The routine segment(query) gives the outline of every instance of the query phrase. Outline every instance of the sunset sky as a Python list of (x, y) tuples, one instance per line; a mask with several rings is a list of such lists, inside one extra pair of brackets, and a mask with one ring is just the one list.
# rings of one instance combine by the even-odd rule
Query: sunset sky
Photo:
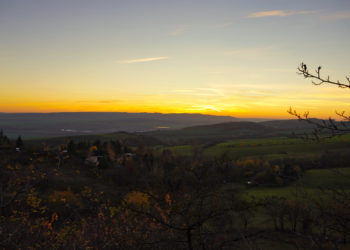
[(323, 74), (330, 75), (331, 79), (345, 81), (345, 76), (350, 76), (350, 0), (344, 0), (209, 0), (124, 0), (0, 0), (0, 112), (126, 111), (131, 112), (198, 113), (247, 117), (291, 118), (286, 111), (290, 106), (300, 111), (310, 111), (312, 116), (325, 117), (334, 116), (334, 111), (350, 110), (350, 90), (327, 85), (314, 87), (310, 81), (296, 74), (296, 68), (303, 61), (311, 68), (322, 66)]

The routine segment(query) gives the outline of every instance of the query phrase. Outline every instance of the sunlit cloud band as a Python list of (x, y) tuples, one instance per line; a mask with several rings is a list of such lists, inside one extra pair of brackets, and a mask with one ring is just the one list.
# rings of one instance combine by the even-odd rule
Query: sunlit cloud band
[(252, 13), (246, 17), (250, 18), (254, 18), (269, 17), (273, 17), (273, 16), (277, 17), (282, 17), (294, 15), (309, 14), (313, 13), (315, 11), (291, 11), (275, 10), (271, 10), (273, 11), (268, 11), (256, 12)]
[(169, 58), (167, 57), (150, 57), (148, 58), (142, 58), (127, 60), (118, 61), (117, 63), (124, 64), (141, 63), (146, 62), (150, 62), (154, 61), (165, 60)]

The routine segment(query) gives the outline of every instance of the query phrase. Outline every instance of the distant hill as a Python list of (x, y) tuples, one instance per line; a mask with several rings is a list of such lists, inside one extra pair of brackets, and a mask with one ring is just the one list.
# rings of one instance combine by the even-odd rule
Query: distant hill
[(24, 138), (45, 138), (61, 136), (84, 135), (110, 133), (119, 131), (134, 132), (142, 132), (160, 129), (178, 129), (190, 126), (214, 124), (217, 123), (237, 121), (237, 118), (229, 116), (219, 116), (196, 114), (171, 114), (149, 113), (102, 112), (69, 112), (67, 113), (0, 113), (0, 127), (10, 138), (14, 138), (20, 135)]
[[(248, 138), (265, 138), (283, 134), (280, 129), (277, 129), (260, 123), (252, 122), (244, 122), (237, 121), (235, 122), (228, 122), (216, 124), (206, 125), (192, 126), (180, 129), (166, 129), (168, 130), (160, 129), (151, 131), (130, 133), (126, 132), (120, 132), (103, 134), (87, 135), (78, 135), (50, 138), (45, 141), (49, 144), (55, 145), (56, 144), (64, 143), (68, 137), (76, 142), (83, 141), (88, 141), (92, 142), (96, 140), (104, 141), (113, 140), (122, 140), (124, 144), (129, 146), (146, 145), (150, 146), (159, 145), (190, 144), (198, 143), (211, 144), (231, 139)], [(32, 140), (33, 144), (37, 140)], [(43, 138), (39, 139), (39, 140), (43, 140)]]
[(166, 142), (173, 143), (191, 143), (195, 142), (202, 143), (209, 143), (232, 139), (239, 138), (255, 138), (268, 137), (277, 135), (280, 130), (260, 123), (250, 122), (238, 122), (231, 122), (209, 125), (194, 126), (181, 129), (177, 130), (157, 131), (152, 131), (144, 134), (146, 134)]
[[(311, 129), (315, 126), (304, 121), (296, 120), (298, 119), (294, 119), (292, 120), (275, 120), (260, 122), (260, 124), (278, 129), (287, 130), (289, 129), (294, 130), (307, 129)], [(321, 120), (315, 119), (312, 120), (321, 122)]]
[[(300, 134), (309, 133), (314, 129), (314, 125), (308, 123), (304, 121), (300, 121), (295, 119), (293, 120), (276, 120), (260, 122), (255, 122), (239, 121), (216, 124), (196, 126), (193, 126), (177, 130), (156, 131), (152, 131), (145, 134), (171, 144), (181, 144), (197, 142), (200, 143), (211, 143), (234, 139), (257, 138), (264, 138), (280, 136), (295, 136), (292, 134)], [(313, 121), (321, 123), (323, 121), (315, 119)]]
[[(180, 129), (158, 129), (147, 131), (126, 132), (98, 133), (83, 134), (79, 135), (73, 134), (65, 134), (62, 136), (53, 136), (45, 138), (36, 138), (39, 140), (31, 140), (33, 143), (44, 140), (49, 144), (57, 144), (64, 143), (69, 138), (77, 142), (81, 141), (90, 142), (97, 140), (103, 141), (114, 140), (122, 140), (124, 144), (129, 146), (146, 145), (150, 146), (159, 145), (170, 145), (199, 144), (212, 145), (221, 142), (234, 139), (253, 139), (277, 137), (293, 137), (297, 134), (302, 135), (305, 133), (310, 133), (314, 128), (314, 126), (305, 122), (296, 120), (279, 120), (260, 122), (255, 122), (241, 121), (234, 119), (238, 121), (185, 127)], [(321, 123), (323, 120), (315, 120), (313, 121)], [(135, 121), (133, 118), (131, 121)]]
[[(250, 121), (229, 116), (219, 116), (196, 114), (171, 114), (149, 113), (95, 112), (73, 112), (71, 113), (0, 113), (0, 129), (3, 129), (4, 133), (11, 138), (15, 138), (20, 135), (25, 139), (62, 137), (71, 136), (103, 135), (114, 134), (118, 132), (136, 133), (143, 136), (150, 136), (165, 142), (174, 143), (213, 140), (220, 141), (233, 138), (255, 138), (291, 135), (293, 132), (298, 133), (310, 132), (314, 126), (305, 122), (297, 120), (279, 120), (261, 121), (261, 119), (246, 119)], [(314, 121), (321, 123), (321, 120), (314, 119)]]
[(102, 143), (110, 141), (117, 141), (115, 140), (121, 141), (123, 145), (128, 146), (132, 146), (145, 145), (149, 146), (164, 145), (163, 141), (145, 134), (139, 133), (117, 132), (113, 133), (103, 134), (83, 135), (79, 135), (65, 136), (45, 138), (39, 138), (26, 140), (25, 145), (36, 145), (39, 143), (44, 142), (50, 146), (55, 146), (67, 143), (70, 139), (76, 143), (83, 142), (87, 142), (92, 143), (98, 140)]

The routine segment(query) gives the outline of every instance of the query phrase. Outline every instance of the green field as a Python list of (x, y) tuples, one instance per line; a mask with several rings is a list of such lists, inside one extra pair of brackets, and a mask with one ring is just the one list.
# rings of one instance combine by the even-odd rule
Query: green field
[[(319, 159), (324, 155), (330, 155), (334, 153), (338, 155), (348, 155), (350, 146), (350, 135), (344, 135), (340, 137), (336, 137), (319, 142), (306, 141), (298, 138), (291, 138), (281, 137), (261, 139), (242, 139), (232, 140), (207, 147), (204, 145), (187, 145), (166, 147), (162, 146), (158, 146), (154, 148), (155, 152), (159, 154), (164, 150), (170, 150), (175, 156), (188, 156), (193, 155), (196, 150), (201, 149), (203, 157), (208, 158), (217, 158), (224, 157), (232, 159), (255, 159), (274, 160), (287, 158), (292, 159), (307, 159), (311, 161)], [(321, 196), (321, 188), (343, 188), (350, 191), (350, 165), (340, 169), (314, 169), (305, 171), (301, 180), (282, 187), (269, 187), (259, 186), (246, 189), (246, 195), (259, 198), (270, 196), (295, 197), (296, 194), (300, 196), (305, 195), (316, 197)]]
[(347, 142), (338, 141), (317, 143), (305, 141), (298, 139), (275, 138), (275, 139), (244, 141), (235, 141), (218, 144), (205, 150), (204, 155), (211, 157), (219, 157), (225, 154), (233, 159), (240, 158), (262, 158), (272, 160), (270, 159), (283, 158), (313, 158), (319, 156), (326, 150), (333, 150), (343, 151), (347, 149), (347, 146), (350, 146), (350, 142), (346, 141)]
[(304, 175), (300, 181), (293, 183), (285, 187), (255, 187), (246, 189), (246, 194), (248, 197), (252, 196), (256, 198), (262, 198), (268, 196), (277, 196), (289, 198), (297, 196), (301, 197), (305, 195), (309, 197), (318, 197), (322, 195), (322, 189), (331, 188), (337, 188), (341, 189), (350, 190), (350, 168), (342, 168), (340, 169), (314, 169), (305, 171)]
[(346, 135), (330, 139), (319, 142), (308, 141), (297, 138), (280, 137), (260, 139), (237, 139), (224, 142), (209, 146), (204, 144), (196, 145), (166, 146), (159, 146), (154, 148), (157, 154), (164, 150), (168, 150), (172, 151), (174, 155), (181, 156), (189, 156), (195, 151), (201, 149), (203, 157), (210, 158), (219, 158), (224, 156), (233, 159), (243, 159), (247, 158), (256, 159), (256, 158), (270, 160), (287, 158), (304, 159), (311, 159), (319, 157), (325, 152), (336, 152), (340, 154), (347, 154), (350, 146), (350, 135)]

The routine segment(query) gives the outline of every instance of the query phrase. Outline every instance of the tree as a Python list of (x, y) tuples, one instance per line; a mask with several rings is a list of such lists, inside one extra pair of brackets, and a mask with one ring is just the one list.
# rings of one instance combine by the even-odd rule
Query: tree
[[(344, 121), (338, 122), (331, 117), (327, 120), (321, 120), (311, 119), (309, 116), (309, 112), (305, 112), (304, 114), (301, 114), (291, 108), (287, 112), (300, 120), (305, 121), (315, 126), (313, 133), (313, 139), (319, 140), (321, 136), (322, 137), (331, 137), (344, 134), (350, 132), (350, 128), (349, 124), (350, 120), (350, 115), (346, 115), (345, 111), (340, 112), (336, 111), (334, 112)], [(302, 62), (297, 69), (297, 74), (304, 76), (304, 78), (308, 78), (312, 79), (312, 83), (317, 86), (324, 84), (329, 84), (337, 86), (341, 88), (350, 88), (350, 78), (347, 76), (345, 77), (347, 82), (341, 82), (338, 80), (335, 81), (331, 80), (329, 76), (325, 77), (321, 76), (321, 71), (322, 67), (320, 65), (315, 71), (315, 73), (311, 73), (308, 68), (307, 65)], [(306, 137), (310, 138), (309, 136)]]
[(23, 145), (23, 141), (21, 137), (22, 136), (19, 136), (16, 141), (16, 148), (22, 148), (24, 144)]
[[(347, 239), (350, 233), (350, 219), (349, 215), (350, 207), (350, 194), (348, 190), (342, 186), (335, 188), (325, 188), (322, 192), (328, 196), (326, 200), (322, 200), (319, 196), (319, 200), (312, 201), (315, 205), (319, 220), (315, 220), (320, 224), (318, 225), (323, 233), (323, 237), (326, 238), (327, 231), (339, 234), (342, 238), (342, 243), (347, 244)], [(305, 121), (316, 126), (313, 133), (316, 139), (318, 139), (325, 135), (320, 133), (326, 132), (329, 137), (350, 133), (350, 115), (346, 115), (344, 111), (334, 113), (344, 121), (338, 122), (330, 117), (328, 120), (323, 120), (320, 122), (314, 119), (309, 119), (309, 113), (307, 112), (302, 115), (295, 110), (293, 111), (291, 107), (288, 112), (296, 117), (300, 120)], [(346, 76), (346, 82), (335, 81), (331, 80), (329, 76), (325, 77), (321, 76), (321, 71), (322, 67), (319, 65), (314, 74), (310, 72), (306, 64), (302, 63), (297, 69), (297, 73), (305, 78), (311, 78), (314, 85), (331, 84), (343, 88), (350, 89), (350, 77)], [(333, 171), (338, 174), (338, 178), (344, 178), (349, 181), (350, 177), (347, 174), (341, 173), (338, 169)], [(303, 221), (303, 227), (304, 231), (307, 231), (310, 223), (310, 218), (306, 217)], [(337, 249), (337, 240), (332, 240)]]
[(0, 146), (7, 147), (10, 145), (10, 142), (7, 136), (5, 135), (4, 134), (2, 128), (0, 131)]
[(76, 152), (77, 145), (75, 144), (73, 140), (70, 140), (67, 145), (67, 151), (71, 154), (72, 154)]

